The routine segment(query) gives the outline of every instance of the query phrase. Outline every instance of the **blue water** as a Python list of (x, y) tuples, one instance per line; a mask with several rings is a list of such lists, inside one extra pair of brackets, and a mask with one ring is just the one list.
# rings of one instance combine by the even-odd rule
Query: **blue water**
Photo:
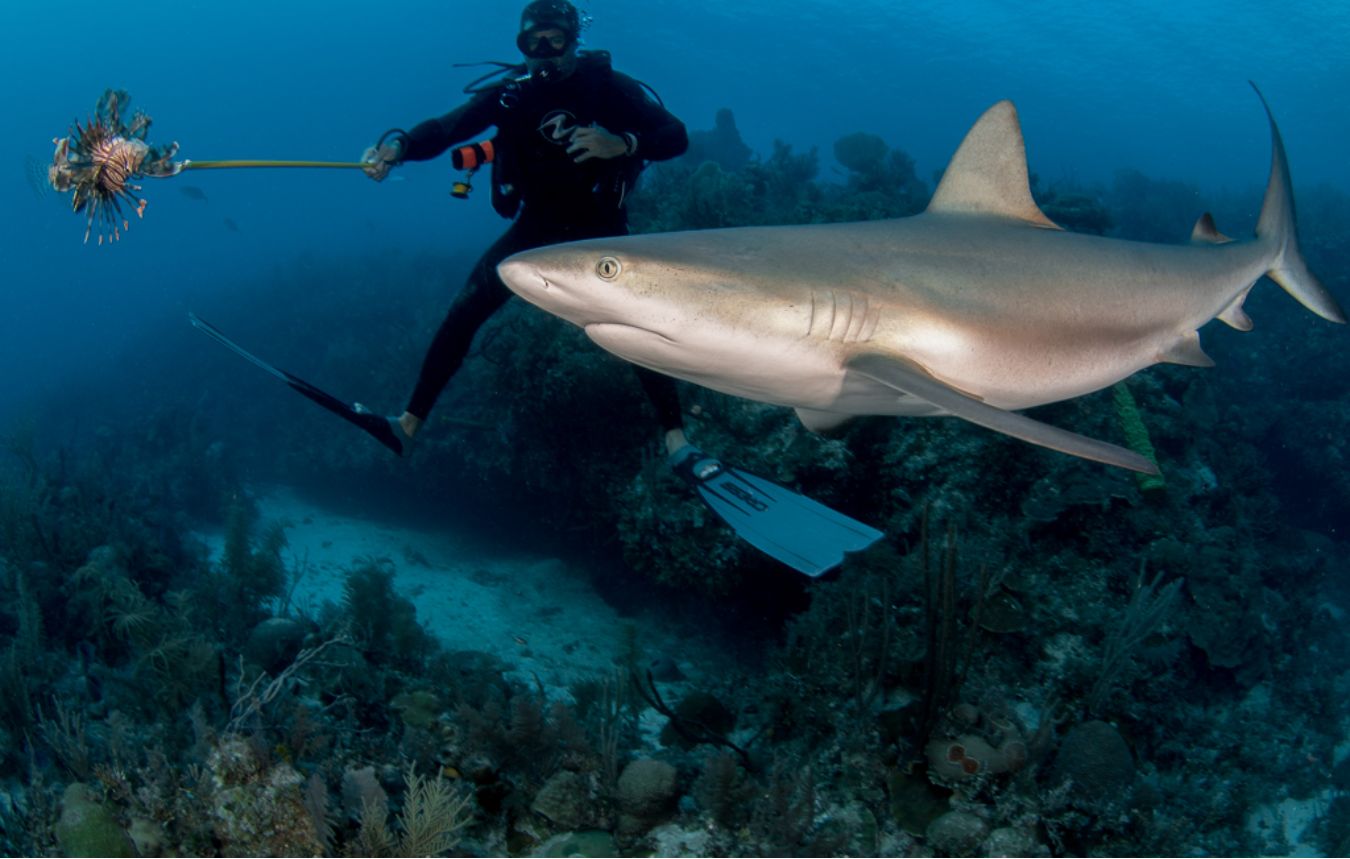
[[(352, 3), (137, 3), (133, 10), (77, 0), (60, 6), (8, 3), (0, 11), (0, 72), (8, 82), (0, 158), (5, 206), (0, 213), (0, 249), (7, 273), (0, 309), (0, 401), (9, 404), (134, 344), (142, 321), (182, 311), (197, 295), (227, 293), (237, 280), (307, 254), (384, 253), (479, 246), (499, 227), (483, 196), (466, 205), (445, 196), (452, 177), (446, 162), (409, 165), (396, 181), (379, 187), (357, 175), (316, 172), (197, 174), (186, 180), (207, 192), (207, 205), (151, 181), (146, 216), (116, 249), (80, 246), (81, 225), (56, 196), (35, 197), (21, 169), (26, 157), (49, 159), (51, 139), (88, 114), (104, 87), (122, 87), (156, 119), (152, 139), (181, 141), (183, 157), (354, 159), (380, 132), (449, 110), (475, 72), (452, 68), (455, 62), (514, 58), (515, 3), (465, 4), (410, 0), (387, 9)], [(833, 140), (855, 130), (875, 132), (917, 158), (920, 177), (939, 171), (971, 121), (994, 100), (1011, 97), (1021, 110), (1032, 169), (1049, 180), (1097, 181), (1123, 166), (1216, 188), (1244, 189), (1264, 181), (1269, 139), (1248, 79), (1259, 82), (1282, 124), (1297, 184), (1350, 187), (1350, 166), (1342, 154), (1350, 131), (1344, 96), (1350, 81), (1350, 13), (1339, 3), (1044, 3), (598, 2), (583, 6), (593, 18), (586, 45), (613, 51), (617, 67), (653, 84), (691, 128), (710, 127), (717, 108), (732, 107), (747, 143), (763, 154), (775, 139), (828, 154)]]

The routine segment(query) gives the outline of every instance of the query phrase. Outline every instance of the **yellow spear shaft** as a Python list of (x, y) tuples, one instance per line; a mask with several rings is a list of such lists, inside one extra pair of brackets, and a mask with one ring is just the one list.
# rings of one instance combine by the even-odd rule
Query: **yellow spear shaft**
[(358, 168), (365, 166), (360, 162), (341, 162), (294, 160), (222, 160), (200, 161), (184, 160), (180, 170), (205, 169), (252, 168)]

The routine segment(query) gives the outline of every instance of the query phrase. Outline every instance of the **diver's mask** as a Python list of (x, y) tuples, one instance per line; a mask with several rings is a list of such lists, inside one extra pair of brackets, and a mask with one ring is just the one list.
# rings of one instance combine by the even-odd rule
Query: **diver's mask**
[(561, 28), (549, 26), (521, 31), (517, 39), (517, 45), (526, 58), (526, 66), (532, 83), (546, 83), (565, 78), (575, 70), (577, 62), (576, 39)]
[(562, 57), (572, 45), (574, 41), (563, 29), (555, 27), (545, 27), (521, 32), (517, 38), (517, 45), (522, 54), (529, 59), (550, 59)]

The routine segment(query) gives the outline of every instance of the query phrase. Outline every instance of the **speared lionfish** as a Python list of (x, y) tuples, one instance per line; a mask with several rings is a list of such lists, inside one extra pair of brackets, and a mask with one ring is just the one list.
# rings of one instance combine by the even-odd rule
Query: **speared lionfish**
[(171, 160), (178, 150), (177, 142), (161, 147), (151, 146), (146, 139), (152, 119), (138, 109), (132, 116), (129, 125), (123, 125), (122, 114), (131, 99), (125, 91), (108, 89), (98, 101), (94, 116), (83, 126), (76, 120), (69, 137), (55, 139), (56, 148), (48, 178), (53, 188), (61, 192), (73, 190), (72, 210), (86, 213), (86, 244), (97, 222), (100, 226), (99, 245), (107, 237), (111, 242), (120, 239), (120, 230), (129, 229), (129, 221), (123, 214), (122, 203), (134, 206), (137, 217), (142, 217), (148, 201), (135, 195), (142, 189), (132, 181), (146, 176), (163, 177), (176, 175), (183, 167)]

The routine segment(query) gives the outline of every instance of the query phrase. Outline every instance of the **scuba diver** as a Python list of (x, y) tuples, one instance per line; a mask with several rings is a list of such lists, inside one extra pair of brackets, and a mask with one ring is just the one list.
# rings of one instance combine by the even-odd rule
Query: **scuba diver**
[[(612, 68), (608, 52), (579, 50), (581, 16), (569, 0), (536, 0), (524, 7), (516, 43), (525, 58), (524, 67), (509, 68), (507, 79), (474, 91), (468, 102), (441, 117), (424, 121), (408, 131), (393, 130), (363, 154), (366, 174), (380, 182), (400, 163), (432, 159), (496, 126), (493, 139), (455, 152), (456, 167), (465, 159), (470, 167), (491, 161), (493, 206), (514, 223), (477, 261), (431, 343), (405, 411), (393, 421), (395, 433), (410, 441), (420, 430), (437, 399), (465, 358), (477, 330), (513, 295), (497, 274), (497, 265), (510, 254), (548, 244), (628, 234), (626, 199), (646, 163), (681, 156), (689, 145), (685, 125), (646, 93), (642, 84)], [(668, 454), (687, 446), (675, 381), (648, 369), (634, 367), (640, 382), (658, 415)]]
[[(646, 163), (676, 158), (689, 147), (686, 127), (635, 79), (612, 69), (608, 52), (578, 50), (582, 18), (569, 0), (537, 0), (524, 7), (516, 43), (525, 58), (524, 66), (507, 67), (504, 78), (488, 85), (469, 85), (470, 101), (443, 116), (422, 122), (408, 131), (393, 128), (363, 154), (364, 171), (380, 182), (400, 163), (433, 159), (454, 147), (455, 168), (474, 170), (491, 163), (493, 208), (513, 223), (475, 264), (430, 345), (404, 413), (385, 418), (360, 405), (349, 406), (289, 374), (264, 365), (299, 392), (365, 429), (397, 454), (419, 432), (441, 392), (462, 364), (477, 330), (513, 295), (498, 275), (497, 265), (513, 253), (545, 245), (628, 234), (626, 201)], [(881, 533), (806, 497), (719, 461), (688, 443), (674, 379), (634, 365), (638, 379), (657, 412), (670, 465), (739, 536), (766, 553), (808, 575), (817, 576), (839, 564), (847, 552), (860, 550), (881, 537)], [(491, 140), (463, 145), (492, 127), (497, 131)], [(216, 332), (206, 331), (251, 360), (258, 361)], [(467, 181), (451, 193), (467, 194)]]

